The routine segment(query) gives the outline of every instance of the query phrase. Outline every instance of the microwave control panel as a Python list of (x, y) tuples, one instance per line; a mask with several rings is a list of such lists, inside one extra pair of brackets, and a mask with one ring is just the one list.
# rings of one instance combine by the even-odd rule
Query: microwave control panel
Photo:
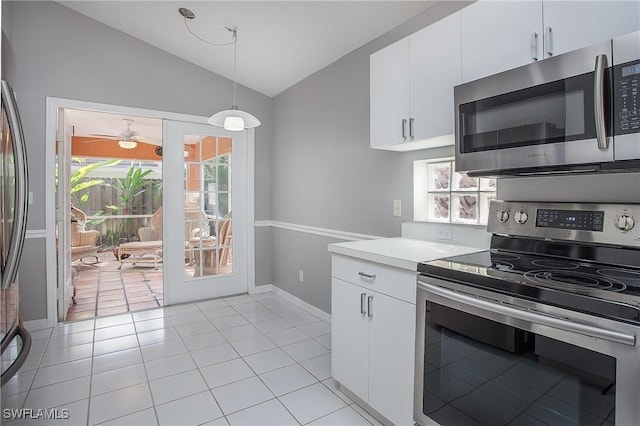
[(640, 133), (640, 60), (637, 60), (617, 65), (613, 67), (614, 101), (614, 133), (618, 135), (636, 133)]

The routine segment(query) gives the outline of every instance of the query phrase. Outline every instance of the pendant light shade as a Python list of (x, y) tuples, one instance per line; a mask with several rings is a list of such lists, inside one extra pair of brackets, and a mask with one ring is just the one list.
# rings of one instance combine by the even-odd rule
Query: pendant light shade
[(261, 124), (259, 120), (256, 117), (249, 113), (238, 109), (236, 105), (234, 105), (230, 109), (219, 112), (215, 114), (208, 119), (209, 124), (220, 127), (222, 127), (226, 130), (233, 131), (241, 131), (245, 129), (257, 127)]

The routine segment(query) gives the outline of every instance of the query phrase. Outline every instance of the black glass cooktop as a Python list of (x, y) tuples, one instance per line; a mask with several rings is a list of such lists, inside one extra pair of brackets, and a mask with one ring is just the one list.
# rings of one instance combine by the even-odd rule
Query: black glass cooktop
[[(418, 273), (459, 283), (502, 293), (613, 319), (636, 323), (640, 323), (640, 267), (571, 259), (545, 255), (541, 255), (492, 249), (486, 251), (426, 262), (418, 265)], [(635, 251), (628, 256), (631, 260), (637, 255), (640, 259), (639, 252)]]

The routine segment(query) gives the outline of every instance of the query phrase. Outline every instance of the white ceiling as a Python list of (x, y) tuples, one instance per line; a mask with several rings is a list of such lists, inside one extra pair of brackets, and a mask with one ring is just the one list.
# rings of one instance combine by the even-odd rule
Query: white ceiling
[(167, 1), (59, 1), (65, 6), (179, 57), (228, 78), (233, 79), (233, 46), (215, 47), (198, 40), (185, 29), (184, 19), (178, 12), (178, 8), (185, 7), (195, 12), (195, 19), (188, 22), (191, 28), (199, 37), (218, 44), (231, 41), (231, 35), (224, 26), (238, 27), (237, 82), (268, 96), (274, 96), (308, 76), (334, 62), (348, 53), (374, 39), (440, 1), (204, 1), (192, 1), (183, 2)]
[(145, 142), (160, 145), (162, 144), (162, 120), (150, 118), (82, 110), (65, 109), (66, 115), (70, 123), (73, 127), (73, 134), (77, 136), (112, 135), (117, 137), (119, 132), (123, 131), (126, 128), (122, 121), (124, 119), (132, 119), (133, 123), (130, 127), (131, 130), (137, 132), (141, 142)]

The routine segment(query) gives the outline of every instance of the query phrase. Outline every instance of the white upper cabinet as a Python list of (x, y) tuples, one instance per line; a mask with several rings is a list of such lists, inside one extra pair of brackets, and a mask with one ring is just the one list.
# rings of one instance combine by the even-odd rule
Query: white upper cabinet
[(543, 1), (544, 39), (544, 58), (557, 55), (601, 42), (605, 40), (629, 33), (640, 29), (640, 1)]
[(461, 82), (460, 59), (460, 19), (457, 13), (437, 22), (412, 35), (393, 44), (371, 55), (370, 60), (370, 146), (374, 148), (403, 151), (423, 149), (453, 144), (453, 86)]
[(460, 15), (456, 13), (437, 22), (410, 36), (410, 104), (414, 140), (422, 140), (454, 133), (453, 112), (453, 87), (461, 82), (460, 23)]
[(614, 37), (632, 32), (640, 29), (640, 1), (571, 1), (549, 0), (519, 1), (485, 1), (481, 0), (461, 10), (462, 81), (466, 82), (504, 71), (536, 61), (598, 43)]
[(409, 73), (409, 39), (405, 38), (375, 53), (370, 56), (370, 144), (372, 148), (381, 148), (385, 146), (397, 144), (405, 142), (408, 136), (408, 125), (407, 121), (410, 114), (409, 97), (410, 92)]
[(467, 82), (526, 64), (541, 58), (543, 45), (542, 34), (542, 1), (480, 1), (461, 10), (462, 81)]

